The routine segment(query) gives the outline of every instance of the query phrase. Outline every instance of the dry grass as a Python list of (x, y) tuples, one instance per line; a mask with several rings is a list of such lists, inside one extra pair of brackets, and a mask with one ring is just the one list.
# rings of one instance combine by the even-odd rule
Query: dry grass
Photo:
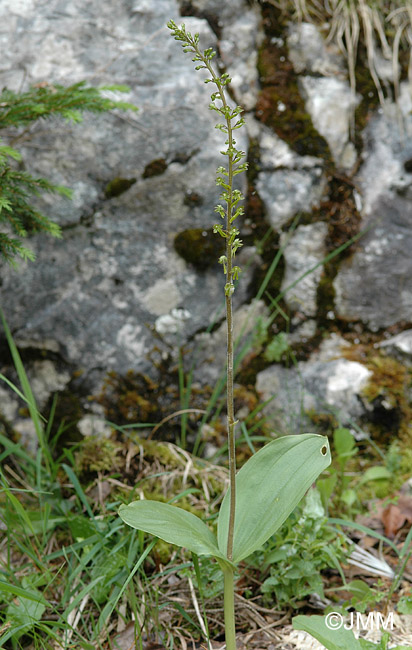
[(368, 69), (375, 85), (380, 102), (384, 104), (386, 98), (391, 98), (391, 87), (393, 87), (393, 99), (397, 100), (399, 96), (399, 86), (402, 72), (401, 59), (401, 52), (409, 53), (408, 78), (412, 88), (412, 2), (408, 0), (391, 0), (387, 1), (379, 0), (372, 2), (368, 0), (326, 0), (322, 2), (315, 0), (266, 0), (271, 4), (292, 15), (293, 19), (300, 21), (313, 22), (323, 27), (327, 33), (327, 41), (337, 44), (347, 61), (350, 84), (354, 93), (356, 89), (355, 67), (357, 63), (360, 44), (365, 48)]

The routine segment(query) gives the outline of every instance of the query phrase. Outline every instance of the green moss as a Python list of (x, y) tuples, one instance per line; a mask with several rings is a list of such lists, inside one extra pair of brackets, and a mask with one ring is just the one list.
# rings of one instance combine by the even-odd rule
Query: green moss
[(363, 363), (373, 373), (362, 391), (362, 395), (373, 407), (368, 419), (370, 428), (375, 439), (385, 444), (392, 443), (397, 435), (402, 450), (406, 451), (412, 447), (412, 406), (409, 395), (412, 384), (412, 371), (397, 360), (382, 352), (378, 353), (375, 348), (364, 345), (358, 345), (343, 350), (343, 354), (346, 358)]
[(152, 552), (152, 556), (157, 566), (161, 565), (165, 566), (169, 563), (172, 557), (173, 552), (176, 547), (160, 539), (159, 539), (156, 544)]
[[(90, 398), (103, 406), (106, 418), (111, 422), (121, 425), (138, 423), (147, 425), (150, 429), (170, 415), (181, 409), (181, 396), (179, 390), (179, 370), (177, 365), (171, 364), (170, 360), (164, 358), (156, 347), (150, 353), (149, 358), (153, 364), (153, 371), (157, 377), (153, 379), (146, 374), (138, 373), (131, 370), (124, 375), (114, 372), (107, 373), (101, 393)], [(176, 442), (181, 436), (181, 418), (175, 417), (167, 421), (156, 433), (156, 437), (171, 442)], [(190, 408), (204, 409), (210, 397), (211, 389), (192, 387)], [(187, 418), (187, 436), (192, 439), (197, 433), (197, 423), (201, 416), (192, 416)], [(158, 354), (159, 360), (155, 361), (154, 356)], [(186, 355), (182, 349), (182, 359)]]
[(383, 397), (394, 407), (402, 403), (405, 398), (405, 391), (407, 387), (409, 374), (405, 366), (392, 357), (375, 354), (368, 357), (368, 368), (372, 370), (373, 374), (367, 385), (363, 390), (364, 396), (371, 402), (375, 400), (379, 397)]
[(105, 186), (104, 192), (105, 198), (108, 199), (119, 196), (125, 192), (136, 182), (136, 178), (132, 178), (128, 179), (126, 178), (116, 177)]
[(333, 258), (323, 266), (323, 272), (317, 288), (317, 319), (320, 329), (329, 329), (334, 326), (335, 317), (329, 318), (335, 310), (335, 292), (333, 284), (342, 260), (355, 251), (356, 241), (348, 246), (348, 242), (360, 232), (361, 217), (357, 209), (353, 195), (353, 184), (349, 179), (335, 171), (331, 171), (327, 179), (328, 185), (326, 192), (326, 198), (308, 215), (303, 215), (301, 222), (306, 223), (325, 221), (328, 227), (328, 232), (325, 242), (327, 255), (342, 247), (340, 254)]
[(197, 192), (193, 191), (187, 191), (185, 194), (184, 200), (184, 204), (191, 208), (197, 207), (203, 204), (203, 199), (202, 195)]
[(83, 473), (103, 471), (111, 471), (118, 467), (118, 457), (121, 447), (110, 439), (108, 439), (91, 436), (85, 439), (75, 457), (76, 461), (76, 468), (79, 473)]
[(142, 175), (143, 178), (149, 178), (155, 176), (161, 175), (165, 172), (167, 168), (167, 164), (164, 158), (159, 158), (161, 159), (156, 159), (147, 164)]
[(104, 406), (108, 419), (120, 424), (127, 424), (133, 422), (153, 422), (158, 420), (160, 413), (158, 402), (158, 393), (159, 385), (146, 375), (129, 371), (123, 376), (113, 372), (108, 373), (104, 383), (102, 393), (95, 398), (98, 402)]
[(329, 413), (320, 413), (314, 410), (309, 410), (305, 413), (310, 419), (316, 427), (317, 431), (325, 435), (332, 435), (334, 430), (339, 427), (339, 422), (333, 414)]
[(181, 467), (181, 462), (173, 452), (169, 446), (160, 441), (141, 439), (139, 439), (139, 443), (143, 446), (145, 457), (148, 461), (158, 460), (161, 464), (170, 468), (174, 468)]
[(329, 314), (334, 313), (335, 305), (335, 293), (333, 281), (336, 276), (337, 270), (335, 266), (331, 264), (325, 264), (323, 270), (317, 289), (318, 322), (321, 326), (327, 323)]
[[(403, 447), (401, 450), (401, 460), (400, 464), (399, 473), (401, 477), (401, 485), (411, 476), (412, 466), (412, 447), (410, 446), (403, 445)], [(410, 429), (409, 431), (409, 438), (412, 443), (412, 437)]]
[(262, 87), (256, 106), (256, 117), (268, 126), (295, 151), (300, 155), (308, 155), (319, 156), (326, 160), (331, 162), (331, 154), (326, 141), (317, 131), (313, 125), (310, 115), (305, 108), (305, 104), (298, 87), (298, 78), (294, 71), (291, 62), (287, 59), (287, 46), (280, 46), (270, 38), (267, 38), (259, 49), (258, 68)]
[(225, 241), (218, 235), (213, 233), (212, 228), (206, 229), (197, 228), (195, 229), (187, 229), (177, 234), (174, 240), (174, 246), (177, 253), (187, 262), (194, 265), (198, 270), (204, 270), (213, 265), (217, 265), (218, 259), (225, 252)]
[(354, 143), (357, 150), (362, 151), (363, 146), (362, 133), (368, 122), (370, 116), (379, 106), (379, 99), (376, 87), (366, 63), (366, 53), (362, 47), (355, 67), (356, 92), (360, 95), (361, 100), (355, 110), (354, 118), (355, 124), (355, 134)]

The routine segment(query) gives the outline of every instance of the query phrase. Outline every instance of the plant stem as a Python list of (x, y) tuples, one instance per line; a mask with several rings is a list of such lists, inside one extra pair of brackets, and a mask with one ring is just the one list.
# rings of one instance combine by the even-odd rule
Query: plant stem
[[(236, 497), (235, 477), (236, 473), (235, 436), (234, 397), (233, 393), (234, 373), (233, 368), (234, 364), (233, 337), (233, 325), (232, 290), (230, 289), (233, 285), (233, 252), (232, 248), (233, 238), (228, 236), (226, 240), (226, 276), (225, 293), (227, 336), (227, 418), (229, 465), (230, 503), (227, 548), (227, 556), (230, 562), (233, 558), (233, 545)], [(226, 234), (231, 231), (233, 207), (234, 149), (233, 129), (229, 113), (226, 112), (227, 142), (229, 154), (228, 159), (228, 195), (226, 201)], [(199, 48), (194, 44), (195, 51), (201, 58), (218, 89), (223, 110), (227, 112), (229, 108), (226, 99), (224, 87), (208, 60), (203, 57)]]
[[(225, 221), (225, 230), (217, 223), (212, 230), (226, 239), (226, 255), (222, 255), (219, 259), (226, 275), (225, 292), (227, 334), (227, 420), (229, 463), (230, 496), (226, 554), (230, 564), (222, 566), (224, 577), (224, 607), (226, 646), (227, 650), (236, 650), (234, 606), (234, 567), (231, 563), (233, 558), (236, 496), (235, 418), (234, 409), (234, 356), (232, 295), (234, 291), (234, 280), (237, 280), (240, 270), (233, 262), (236, 251), (243, 243), (237, 238), (239, 231), (233, 224), (237, 217), (243, 213), (243, 206), (236, 207), (244, 197), (240, 191), (233, 188), (234, 176), (247, 170), (247, 163), (239, 164), (246, 153), (235, 148), (236, 143), (233, 133), (245, 123), (241, 116), (242, 108), (238, 106), (231, 110), (226, 99), (225, 86), (231, 81), (227, 72), (218, 77), (210, 62), (216, 53), (209, 47), (202, 53), (199, 47), (199, 34), (192, 35), (186, 31), (184, 25), (179, 29), (173, 21), (169, 21), (168, 26), (176, 40), (181, 41), (185, 53), (194, 54), (193, 62), (197, 63), (195, 70), (206, 69), (210, 74), (210, 78), (206, 79), (205, 83), (213, 82), (218, 90), (212, 93), (210, 108), (216, 111), (224, 118), (225, 124), (220, 123), (215, 126), (228, 136), (225, 142), (227, 149), (220, 152), (228, 157), (227, 169), (219, 165), (216, 183), (224, 188), (220, 197), (226, 204), (225, 208), (221, 205), (216, 206), (215, 210)], [(221, 107), (215, 104), (216, 100), (221, 102)], [(232, 119), (236, 121), (232, 126)]]
[[(227, 416), (228, 438), (229, 464), (230, 496), (230, 508), (227, 547), (227, 556), (229, 560), (233, 560), (233, 543), (235, 516), (236, 495), (235, 480), (236, 471), (235, 438), (234, 402), (233, 389), (233, 325), (232, 302), (232, 291), (226, 291), (225, 299), (226, 305), (227, 343)], [(229, 155), (228, 164), (228, 173), (229, 199), (227, 203), (226, 218), (226, 229), (228, 233), (231, 225), (232, 211), (233, 189), (233, 155)], [(232, 259), (233, 255), (231, 237), (226, 242), (227, 271), (226, 276), (226, 287), (231, 287), (233, 282), (232, 271)], [(228, 117), (226, 120), (228, 129), (228, 149), (233, 148), (233, 137), (231, 121)], [(223, 89), (220, 92), (224, 106), (226, 106)]]
[[(233, 238), (229, 236), (232, 223), (233, 204), (234, 152), (233, 130), (230, 115), (226, 113), (227, 138), (228, 152), (228, 195), (226, 201), (226, 231), (228, 235), (226, 241), (226, 275), (225, 294), (227, 337), (227, 420), (229, 463), (230, 502), (227, 546), (227, 556), (230, 562), (233, 558), (233, 545), (235, 518), (236, 496), (236, 487), (235, 483), (236, 471), (235, 435), (234, 396), (233, 386), (234, 382), (233, 318), (232, 291), (233, 281), (233, 255), (232, 244)], [(235, 614), (234, 609), (234, 574), (232, 568), (226, 568), (224, 572), (224, 611), (226, 650), (236, 650)], [(208, 61), (204, 60), (207, 68), (218, 89), (223, 110), (228, 110), (224, 88)]]
[[(231, 296), (226, 296), (227, 343), (227, 412), (228, 434), (229, 468), (230, 492), (230, 504), (227, 548), (227, 556), (229, 560), (233, 560), (233, 543), (235, 516), (236, 495), (235, 482), (236, 468), (235, 445), (235, 430), (234, 409), (233, 386), (233, 329), (232, 306), (232, 300)], [(229, 251), (228, 260), (230, 255), (231, 251)], [(229, 270), (229, 261), (228, 263), (228, 272)]]
[(224, 610), (225, 632), (226, 650), (236, 650), (235, 616), (234, 603), (234, 570), (229, 566), (223, 570), (224, 576)]

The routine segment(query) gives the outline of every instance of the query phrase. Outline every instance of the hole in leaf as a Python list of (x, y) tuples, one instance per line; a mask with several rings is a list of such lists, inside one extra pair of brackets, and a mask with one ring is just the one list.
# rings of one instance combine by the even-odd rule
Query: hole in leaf
[(321, 449), (321, 451), (320, 449), (322, 455), (325, 456), (327, 455), (327, 445), (323, 445)]

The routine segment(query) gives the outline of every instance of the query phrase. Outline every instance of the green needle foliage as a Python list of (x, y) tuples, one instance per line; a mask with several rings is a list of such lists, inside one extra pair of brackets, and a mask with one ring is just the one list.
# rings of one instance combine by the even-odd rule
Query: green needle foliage
[[(44, 192), (63, 195), (70, 198), (71, 192), (68, 188), (57, 185), (43, 178), (35, 178), (29, 173), (21, 170), (19, 164), (22, 160), (21, 154), (14, 148), (6, 145), (0, 139), (0, 228), (0, 255), (10, 264), (16, 267), (16, 256), (26, 260), (34, 260), (34, 253), (21, 242), (27, 235), (43, 231), (57, 237), (61, 236), (60, 227), (49, 218), (41, 213), (31, 204), (33, 198)], [(128, 92), (127, 86), (105, 86), (100, 88), (86, 87), (83, 81), (67, 87), (56, 84), (30, 88), (27, 92), (17, 93), (4, 89), (0, 94), (0, 129), (28, 127), (40, 119), (48, 119), (58, 116), (74, 123), (81, 122), (83, 112), (103, 113), (114, 109), (129, 110), (137, 110), (136, 107), (126, 102), (112, 100), (102, 95), (102, 91)]]

